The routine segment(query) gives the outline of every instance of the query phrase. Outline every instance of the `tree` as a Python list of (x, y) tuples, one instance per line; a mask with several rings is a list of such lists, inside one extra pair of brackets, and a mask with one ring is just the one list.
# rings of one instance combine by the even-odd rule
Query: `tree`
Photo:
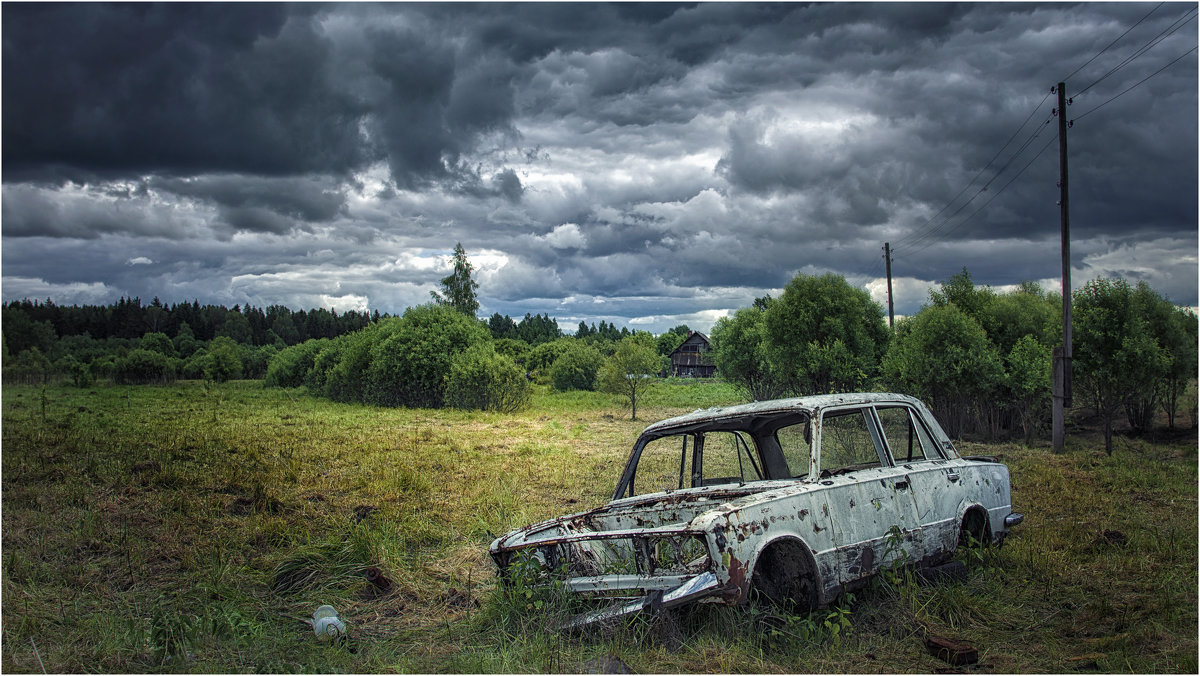
[(1175, 420), (1180, 400), (1186, 391), (1190, 381), (1195, 378), (1197, 367), (1197, 316), (1186, 309), (1174, 308), (1170, 315), (1161, 344), (1170, 353), (1171, 363), (1167, 376), (1162, 385), (1161, 401), (1168, 418), (1169, 429), (1175, 429)]
[(146, 333), (141, 339), (140, 344), (140, 348), (160, 353), (169, 357), (174, 357), (178, 356), (174, 345), (171, 340), (165, 333), (157, 332)]
[[(366, 400), (376, 405), (437, 408), (443, 405), (447, 376), (454, 356), (472, 346), (492, 341), (489, 332), (483, 324), (447, 306), (427, 305), (408, 309), (400, 319), (371, 325), (389, 328), (370, 349), (370, 361), (367, 373), (369, 387)], [(360, 333), (373, 330), (369, 328)]]
[(218, 336), (212, 340), (208, 347), (203, 369), (204, 379), (219, 383), (241, 378), (243, 374), (243, 365), (240, 348), (232, 338), (225, 336)]
[(656, 381), (656, 375), (662, 368), (662, 357), (657, 354), (652, 338), (648, 341), (643, 338), (649, 334), (639, 334), (621, 340), (613, 354), (598, 372), (597, 379), (599, 387), (602, 391), (625, 396), (631, 405), (631, 419), (636, 420), (637, 401)]
[(458, 353), (452, 358), (445, 380), (445, 404), (454, 408), (483, 410), (510, 413), (525, 409), (531, 400), (532, 388), (521, 369), (511, 358), (498, 354), (491, 343), (478, 343)]
[(767, 353), (764, 310), (755, 307), (739, 309), (733, 316), (720, 318), (714, 326), (711, 333), (714, 364), (720, 377), (746, 393), (752, 399), (758, 401), (776, 398), (785, 393), (786, 387), (772, 372)]
[(1025, 335), (1018, 340), (1005, 359), (1004, 384), (1008, 391), (1008, 405), (1016, 411), (1024, 432), (1025, 445), (1031, 445), (1034, 433), (1044, 418), (1050, 403), (1052, 358), (1050, 349), (1040, 344), (1033, 335)]
[(473, 267), (469, 261), (461, 243), (457, 243), (454, 250), (454, 269), (452, 273), (440, 281), (444, 292), (431, 291), (431, 295), (437, 304), (451, 307), (461, 313), (474, 317), (479, 306), (475, 291), (479, 285), (470, 277)]
[(850, 391), (861, 388), (874, 373), (887, 344), (889, 334), (882, 307), (871, 299), (866, 290), (850, 286), (842, 276), (831, 273), (819, 276), (798, 275), (788, 284), (780, 298), (768, 303), (764, 314), (767, 358), (772, 372), (792, 393), (805, 394)]
[(1000, 357), (979, 323), (953, 304), (927, 306), (916, 315), (897, 323), (895, 336), (882, 363), (883, 378), (892, 390), (918, 396), (929, 403), (936, 417), (944, 423), (951, 434), (959, 437), (967, 426), (968, 416), (990, 401), (1003, 373)]
[(549, 374), (554, 388), (559, 391), (578, 390), (594, 390), (597, 372), (604, 363), (604, 356), (595, 347), (576, 340), (564, 339), (567, 345), (566, 350), (550, 365)]
[(1074, 373), (1080, 390), (1104, 420), (1105, 451), (1112, 453), (1113, 422), (1118, 412), (1129, 403), (1151, 396), (1157, 383), (1166, 376), (1170, 365), (1170, 354), (1158, 345), (1146, 320), (1138, 314), (1134, 289), (1123, 279), (1098, 279), (1090, 281), (1074, 295)]
[(119, 384), (168, 384), (174, 381), (176, 376), (175, 370), (168, 358), (160, 353), (142, 349), (136, 349), (129, 352), (127, 356), (117, 360), (115, 371), (115, 378)]
[(660, 335), (656, 339), (656, 345), (658, 352), (662, 355), (667, 356), (681, 345), (687, 339), (691, 332), (687, 325), (679, 325)]

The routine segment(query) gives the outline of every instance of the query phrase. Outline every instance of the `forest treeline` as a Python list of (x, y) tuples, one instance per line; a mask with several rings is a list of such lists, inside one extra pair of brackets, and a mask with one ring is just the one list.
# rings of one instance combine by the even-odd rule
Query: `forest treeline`
[[(372, 313), (201, 305), (195, 301), (172, 306), (124, 298), (112, 306), (66, 306), (20, 300), (3, 306), (3, 360), (5, 381), (33, 383), (65, 377), (84, 387), (100, 379), (129, 384), (170, 382), (177, 378), (263, 378), (265, 386), (306, 386), (311, 393), (337, 400), (396, 406), (460, 407), (514, 411), (528, 401), (530, 380), (562, 390), (606, 390), (626, 395), (635, 409), (639, 389), (651, 383), (628, 376), (662, 372), (666, 356), (687, 338), (691, 330), (683, 324), (657, 336), (608, 324), (581, 324), (568, 336), (549, 315), (475, 317), (457, 306), (471, 307), (474, 286), (442, 280), (447, 296), (394, 317)], [(795, 276), (778, 298), (764, 297), (718, 321), (712, 329), (710, 358), (720, 376), (743, 390), (749, 399), (861, 390), (906, 392), (925, 400), (951, 434), (995, 439), (1022, 435), (1028, 442), (1045, 431), (1049, 420), (1052, 351), (1061, 341), (1061, 296), (1028, 282), (1004, 293), (975, 285), (965, 268), (930, 292), (929, 303), (889, 330), (881, 306), (838, 274)], [(1169, 428), (1185, 410), (1196, 423), (1197, 319), (1142, 282), (1098, 278), (1073, 293), (1075, 408), (1090, 409), (1103, 423), (1109, 449), (1114, 424), (1122, 417), (1134, 433), (1149, 430), (1157, 413), (1165, 414)], [(469, 280), (469, 264), (456, 274)], [(458, 288), (466, 299), (451, 297)]]
[[(388, 313), (347, 311), (320, 308), (294, 311), (278, 304), (266, 307), (203, 305), (196, 300), (174, 304), (123, 297), (111, 305), (59, 305), (51, 299), (12, 301), (2, 307), (2, 363), (5, 382), (34, 384), (66, 379), (85, 387), (101, 379), (123, 384), (159, 384), (181, 379), (207, 379), (219, 382), (231, 379), (262, 379), (274, 357), (291, 346), (328, 344), (393, 318)], [(564, 333), (557, 320), (546, 314), (528, 314), (519, 319), (497, 313), (478, 323), (503, 350), (523, 365), (526, 352), (553, 342), (534, 357), (561, 352)], [(588, 339), (589, 344), (610, 345), (634, 333), (603, 321), (599, 325), (580, 322), (575, 336)], [(686, 325), (666, 334), (667, 353), (687, 336)]]

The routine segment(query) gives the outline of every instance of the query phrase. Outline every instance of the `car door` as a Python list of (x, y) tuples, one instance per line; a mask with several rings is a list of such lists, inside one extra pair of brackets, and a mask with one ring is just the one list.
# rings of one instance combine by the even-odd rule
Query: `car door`
[(877, 406), (876, 411), (885, 440), (897, 466), (906, 471), (922, 531), (924, 555), (931, 556), (950, 553), (957, 544), (958, 510), (962, 494), (958, 469), (943, 457), (923, 416), (913, 407), (899, 403)]
[(868, 576), (898, 559), (916, 560), (922, 557), (920, 528), (909, 480), (904, 471), (892, 465), (876, 420), (870, 406), (824, 411), (819, 429), (821, 484), (827, 487), (834, 531), (833, 538), (838, 550), (839, 573), (844, 584)]

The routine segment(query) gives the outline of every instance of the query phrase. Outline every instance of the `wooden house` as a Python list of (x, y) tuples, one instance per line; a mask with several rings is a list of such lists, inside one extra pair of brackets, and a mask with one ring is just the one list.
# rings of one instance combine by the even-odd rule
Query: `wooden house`
[(682, 344), (670, 353), (669, 375), (681, 377), (711, 377), (715, 375), (715, 366), (705, 354), (710, 350), (710, 344), (706, 335), (692, 330)]

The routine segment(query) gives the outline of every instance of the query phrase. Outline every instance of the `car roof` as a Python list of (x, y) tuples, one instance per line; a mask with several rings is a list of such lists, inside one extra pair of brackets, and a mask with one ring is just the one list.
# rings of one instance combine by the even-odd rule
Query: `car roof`
[(645, 428), (642, 434), (656, 436), (666, 433), (675, 428), (693, 426), (700, 423), (729, 421), (744, 417), (760, 417), (766, 415), (804, 412), (812, 416), (822, 409), (838, 406), (887, 403), (903, 403), (924, 408), (920, 401), (907, 395), (891, 393), (842, 393), (759, 401), (745, 404), (696, 410), (690, 413), (656, 422)]

